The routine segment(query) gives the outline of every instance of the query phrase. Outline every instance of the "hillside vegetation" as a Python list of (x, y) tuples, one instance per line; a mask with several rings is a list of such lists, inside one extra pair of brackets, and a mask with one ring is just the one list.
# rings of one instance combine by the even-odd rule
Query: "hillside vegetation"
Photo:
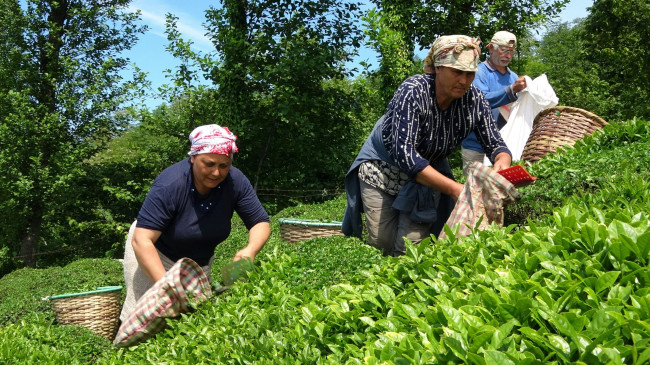
[[(409, 245), (406, 256), (386, 259), (356, 238), (338, 237), (321, 238), (291, 245), (281, 240), (277, 219), (283, 217), (341, 219), (346, 198), (342, 196), (325, 204), (296, 206), (282, 211), (272, 218), (273, 236), (258, 257), (249, 282), (242, 282), (199, 306), (195, 312), (170, 321), (166, 330), (142, 344), (128, 349), (114, 349), (109, 342), (81, 328), (58, 325), (43, 296), (100, 285), (119, 285), (123, 279), (115, 260), (97, 260), (59, 268), (19, 270), (0, 278), (0, 363), (80, 363), (123, 364), (144, 363), (323, 364), (444, 363), (505, 364), (591, 363), (640, 364), (650, 361), (650, 227), (650, 190), (646, 189), (650, 176), (650, 123), (635, 119), (626, 123), (610, 125), (596, 135), (527, 168), (538, 180), (535, 185), (522, 188), (523, 199), (508, 211), (508, 227), (496, 227), (457, 239), (451, 230), (446, 240), (427, 240), (418, 246)], [(246, 241), (246, 231), (238, 221), (232, 237), (217, 248), (215, 267), (223, 266)]]

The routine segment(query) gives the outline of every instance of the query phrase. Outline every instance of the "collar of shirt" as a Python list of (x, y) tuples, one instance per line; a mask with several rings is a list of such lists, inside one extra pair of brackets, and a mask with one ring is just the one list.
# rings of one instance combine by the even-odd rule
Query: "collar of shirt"
[[(487, 60), (485, 61), (484, 62), (485, 66), (492, 72), (498, 72), (498, 71), (492, 64), (492, 63)], [(513, 72), (507, 66), (506, 65), (506, 74)]]

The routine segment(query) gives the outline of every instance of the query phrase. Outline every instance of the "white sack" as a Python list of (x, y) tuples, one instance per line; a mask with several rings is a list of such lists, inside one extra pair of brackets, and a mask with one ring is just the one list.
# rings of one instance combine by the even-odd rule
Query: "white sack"
[[(545, 74), (542, 74), (533, 80), (528, 76), (524, 76), (525, 78), (527, 87), (518, 93), (518, 98), (512, 105), (511, 112), (506, 124), (500, 131), (501, 135), (512, 154), (512, 162), (521, 160), (521, 156), (532, 129), (534, 119), (539, 112), (547, 108), (556, 106), (558, 103), (558, 99)], [(484, 164), (490, 166), (491, 164), (486, 155), (484, 160)]]

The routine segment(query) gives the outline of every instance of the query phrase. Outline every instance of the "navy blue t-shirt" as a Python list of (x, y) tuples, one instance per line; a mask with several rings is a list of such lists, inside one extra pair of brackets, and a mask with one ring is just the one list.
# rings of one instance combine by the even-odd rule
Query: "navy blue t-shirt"
[(233, 166), (231, 166), (228, 176), (208, 194), (202, 195), (194, 188), (190, 159), (188, 158), (165, 169), (155, 180), (139, 212), (136, 226), (153, 230), (161, 231), (161, 236), (154, 244), (157, 249), (173, 261), (187, 256), (202, 266), (207, 265), (214, 252), (216, 246), (227, 238), (231, 231), (231, 221), (234, 211), (238, 214), (248, 229), (261, 222), (269, 222), (269, 216), (262, 206), (250, 182), (242, 172)]

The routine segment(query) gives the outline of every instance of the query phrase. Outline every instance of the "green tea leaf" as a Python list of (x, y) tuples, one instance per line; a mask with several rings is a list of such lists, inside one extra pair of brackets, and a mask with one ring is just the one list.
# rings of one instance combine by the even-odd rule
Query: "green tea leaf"
[(558, 335), (550, 334), (552, 335), (548, 335), (548, 338), (550, 343), (555, 349), (559, 351), (563, 358), (567, 359), (567, 358), (570, 354), (570, 346), (568, 342), (562, 337)]
[(448, 324), (453, 330), (465, 332), (466, 331), (462, 317), (462, 313), (458, 310), (454, 308), (446, 306), (441, 305), (440, 308), (442, 312), (447, 320)]
[(620, 273), (619, 271), (611, 271), (605, 273), (598, 277), (595, 287), (595, 291), (597, 294), (610, 287), (615, 283)]
[(637, 359), (637, 361), (636, 363), (640, 364), (644, 364), (650, 362), (650, 347), (648, 347), (641, 353)]
[(418, 317), (420, 313), (412, 306), (407, 304), (400, 303), (396, 303), (394, 307), (395, 312), (403, 317), (407, 319), (409, 319), (412, 317)]
[(502, 352), (493, 350), (487, 350), (484, 355), (485, 363), (487, 365), (516, 365), (507, 355)]
[(473, 334), (470, 338), (471, 341), (470, 352), (479, 352), (479, 349), (488, 341), (493, 338), (496, 328), (491, 326), (487, 325), (482, 327), (479, 331)]
[(380, 284), (377, 290), (381, 299), (386, 303), (390, 303), (395, 298), (395, 294), (393, 290), (388, 286), (384, 284)]
[(493, 332), (492, 340), (491, 344), (493, 349), (497, 349), (501, 347), (506, 339), (511, 335), (513, 328), (517, 322), (515, 321), (509, 321), (503, 325)]
[(372, 318), (365, 316), (361, 317), (359, 317), (359, 320), (364, 323), (367, 324), (370, 328), (375, 327), (375, 322)]
[(459, 333), (447, 328), (444, 328), (444, 337), (442, 338), (442, 342), (458, 357), (463, 360), (465, 360), (467, 352), (467, 345)]
[(648, 255), (650, 252), (650, 231), (647, 231), (639, 236), (636, 243), (638, 248), (639, 248), (640, 254), (640, 259), (642, 259), (644, 263), (649, 259)]

